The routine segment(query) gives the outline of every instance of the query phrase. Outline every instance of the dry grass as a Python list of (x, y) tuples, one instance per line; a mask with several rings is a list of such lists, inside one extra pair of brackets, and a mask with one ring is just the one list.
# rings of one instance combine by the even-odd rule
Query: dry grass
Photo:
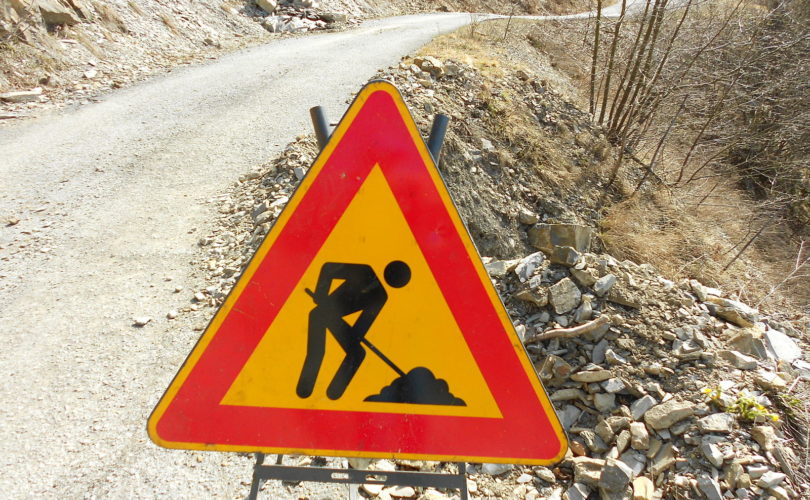
[(170, 14), (164, 13), (159, 13), (158, 15), (162, 22), (173, 34), (178, 35), (181, 33), (174, 19)]
[(501, 58), (493, 51), (492, 43), (488, 42), (495, 36), (490, 23), (474, 23), (469, 27), (437, 38), (431, 43), (418, 51), (416, 55), (429, 55), (446, 60), (454, 60), (474, 67), (490, 78), (499, 78), (505, 75), (501, 67)]
[(99, 59), (104, 59), (105, 55), (104, 51), (89, 37), (85, 33), (83, 29), (77, 29), (72, 31), (72, 36), (88, 50), (94, 56)]
[[(753, 305), (759, 304), (764, 310), (792, 315), (807, 311), (810, 306), (810, 270), (806, 270), (785, 281), (792, 271), (800, 239), (791, 229), (777, 221), (771, 223), (737, 260), (724, 270), (737, 253), (770, 216), (740, 188), (737, 179), (708, 175), (706, 179), (667, 191), (659, 187), (632, 197), (639, 179), (640, 167), (636, 162), (624, 161), (612, 191), (621, 202), (607, 206), (601, 228), (605, 245), (615, 255), (653, 264), (672, 278), (691, 277), (721, 288)], [(587, 107), (587, 68), (590, 56), (587, 45), (583, 43), (586, 28), (584, 22), (571, 22), (563, 26), (557, 23), (540, 24), (530, 32), (529, 43), (548, 58), (557, 70), (570, 76), (581, 108)], [(687, 143), (674, 136), (663, 160), (656, 166), (656, 173), (666, 179), (669, 172), (677, 172), (676, 159), (683, 156)], [(637, 154), (643, 161), (651, 155), (639, 150)]]
[(129, 30), (125, 22), (113, 7), (112, 7), (106, 2), (93, 2), (95, 9), (98, 13), (102, 23), (111, 30), (115, 30), (121, 33), (128, 33)]
[(64, 69), (65, 65), (60, 57), (60, 48), (57, 41), (48, 36), (31, 31), (27, 36), (36, 42), (31, 45), (13, 42), (0, 44), (0, 68), (6, 68), (4, 76), (8, 86), (12, 88), (28, 88), (38, 85), (38, 79), (43, 76)]
[(127, 3), (131, 10), (137, 14), (137, 15), (141, 16), (145, 15), (145, 13), (135, 0), (128, 0), (128, 2)]

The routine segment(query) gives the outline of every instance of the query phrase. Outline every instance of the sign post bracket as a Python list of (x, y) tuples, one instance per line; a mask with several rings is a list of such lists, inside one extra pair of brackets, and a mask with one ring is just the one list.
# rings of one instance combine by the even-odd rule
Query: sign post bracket
[(328, 483), (351, 484), (371, 484), (387, 486), (401, 486), (432, 487), (446, 489), (459, 489), (461, 500), (468, 500), (465, 466), (464, 462), (457, 462), (458, 472), (454, 474), (430, 473), (411, 471), (376, 471), (368, 470), (299, 466), (287, 466), (281, 465), (282, 455), (278, 455), (275, 465), (264, 465), (265, 453), (256, 453), (256, 461), (251, 488), (248, 500), (256, 500), (263, 481), (278, 480), (292, 482), (308, 481)]

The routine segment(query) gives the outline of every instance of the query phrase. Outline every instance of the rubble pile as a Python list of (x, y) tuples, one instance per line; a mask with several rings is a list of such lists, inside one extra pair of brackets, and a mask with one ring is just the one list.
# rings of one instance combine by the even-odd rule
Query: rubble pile
[[(583, 184), (580, 198), (554, 196), (553, 188), (536, 181), (532, 166), (504, 158), (503, 151), (488, 138), (486, 101), (481, 92), (486, 80), (475, 68), (458, 62), (421, 57), (384, 72), (406, 97), (421, 129), (426, 131), (438, 106), (453, 115), (456, 131), (450, 131), (441, 170), (491, 276), (570, 439), (570, 449), (563, 462), (550, 468), (493, 464), (467, 464), (469, 490), (473, 498), (600, 498), (637, 499), (684, 498), (795, 499), (810, 495), (810, 485), (800, 463), (807, 445), (806, 435), (791, 429), (802, 422), (790, 405), (810, 377), (802, 333), (794, 324), (765, 315), (718, 290), (693, 280), (671, 281), (660, 275), (652, 265), (619, 260), (598, 251), (593, 221), (597, 216)], [(213, 200), (221, 214), (217, 232), (198, 241), (207, 254), (202, 264), (212, 285), (196, 294), (191, 308), (220, 304), (318, 153), (314, 139), (309, 135), (290, 144), (280, 157), (243, 177), (231, 193)], [(598, 162), (599, 135), (588, 129), (555, 93), (533, 91), (522, 99), (529, 104), (543, 98), (543, 118), (564, 121), (573, 134), (558, 139), (572, 146), (563, 159), (574, 166)], [(376, 498), (450, 498), (454, 492), (369, 486), (363, 494)], [(402, 461), (378, 461), (370, 467), (451, 471), (453, 465)], [(537, 85), (517, 78), (511, 82), (517, 88), (535, 89)], [(561, 130), (538, 118), (538, 126)]]
[(542, 251), (509, 261), (491, 260), (486, 264), (571, 440), (569, 456), (552, 471), (564, 485), (537, 489), (540, 497), (586, 498), (597, 491), (601, 498), (799, 498), (809, 490), (802, 476), (797, 476), (796, 457), (780, 428), (779, 399), (788, 396), (785, 391), (810, 375), (810, 364), (803, 360), (799, 332), (790, 325), (760, 315), (755, 310), (691, 279), (676, 283), (659, 276), (654, 267), (590, 253), (584, 235), (588, 229), (578, 226), (538, 224), (529, 231)]
[[(343, 25), (349, 22), (349, 17), (346, 13), (328, 12), (321, 12), (319, 0), (256, 0), (256, 5), (259, 9), (259, 17), (262, 26), (271, 33), (300, 33), (310, 31), (334, 28), (339, 25)], [(355, 19), (351, 21), (358, 24), (360, 19)]]

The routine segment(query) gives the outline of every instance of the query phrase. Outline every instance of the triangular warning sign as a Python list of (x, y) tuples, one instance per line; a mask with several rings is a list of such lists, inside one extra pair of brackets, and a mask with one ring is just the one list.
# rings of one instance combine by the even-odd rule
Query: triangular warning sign
[(454, 206), (429, 153), (398, 91), (388, 82), (373, 82), (363, 88), (150, 417), (147, 431), (156, 444), (171, 448), (391, 458), (546, 464), (560, 460), (568, 446), (562, 428)]

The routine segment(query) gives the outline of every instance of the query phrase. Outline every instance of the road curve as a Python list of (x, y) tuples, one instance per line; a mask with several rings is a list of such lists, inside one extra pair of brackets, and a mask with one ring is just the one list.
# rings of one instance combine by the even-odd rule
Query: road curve
[[(200, 333), (191, 330), (192, 319), (166, 320), (166, 311), (188, 305), (191, 293), (204, 285), (190, 263), (198, 235), (206, 234), (213, 207), (206, 203), (253, 166), (271, 158), (297, 134), (308, 129), (308, 108), (321, 103), (337, 119), (348, 100), (377, 69), (393, 64), (439, 34), (469, 23), (469, 14), (431, 14), (370, 21), (351, 31), (281, 40), (222, 57), (216, 62), (178, 69), (169, 74), (105, 97), (102, 102), (0, 128), (0, 221), (10, 216), (21, 219), (16, 225), (0, 227), (0, 423), (0, 489), (6, 498), (233, 498), (245, 495), (250, 476), (250, 459), (232, 454), (180, 452), (159, 449), (148, 441), (145, 430), (146, 417)], [(143, 328), (132, 328), (132, 316), (151, 316), (154, 320)]]

